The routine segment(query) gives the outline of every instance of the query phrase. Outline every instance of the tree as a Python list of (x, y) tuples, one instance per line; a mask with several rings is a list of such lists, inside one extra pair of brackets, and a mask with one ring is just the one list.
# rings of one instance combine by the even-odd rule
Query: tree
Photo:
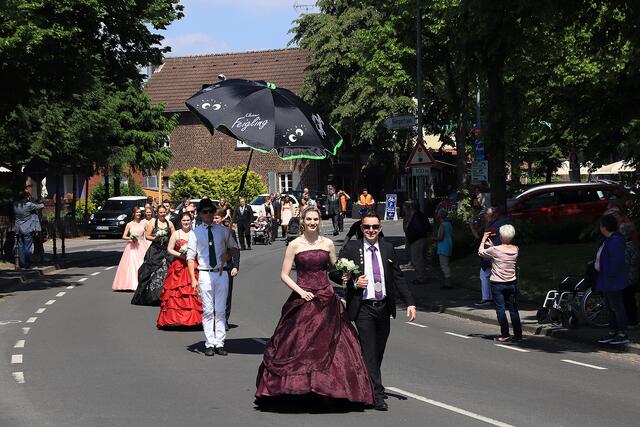
[(249, 171), (243, 191), (238, 194), (239, 185), (243, 174), (245, 170), (245, 166), (238, 166), (212, 170), (206, 170), (197, 168), (193, 168), (185, 171), (177, 171), (171, 177), (172, 185), (171, 198), (176, 199), (189, 198), (207, 196), (212, 199), (220, 199), (224, 198), (232, 204), (235, 204), (239, 197), (243, 197), (249, 201), (258, 195), (267, 192), (267, 187), (263, 181), (261, 176), (253, 171)]

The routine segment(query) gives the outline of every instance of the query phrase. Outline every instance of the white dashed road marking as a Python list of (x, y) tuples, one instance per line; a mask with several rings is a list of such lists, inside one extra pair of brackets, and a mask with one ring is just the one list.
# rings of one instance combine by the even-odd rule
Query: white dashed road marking
[(70, 290), (75, 288), (75, 286), (73, 285), (69, 285), (71, 286), (68, 286), (65, 288)]
[(65, 292), (60, 292), (56, 294), (56, 297), (61, 297), (65, 295), (67, 293)]
[(55, 303), (57, 301), (55, 300), (50, 300), (46, 302), (45, 305), (51, 305)]
[(27, 319), (26, 323), (35, 323), (35, 322), (37, 319), (37, 317), (29, 317), (31, 318)]
[(407, 324), (418, 327), (423, 328), (428, 328), (428, 326), (413, 322), (404, 322)]
[(251, 339), (259, 343), (264, 345), (265, 343), (266, 345), (266, 340), (258, 338), (253, 338)]
[(20, 384), (25, 383), (24, 374), (23, 372), (13, 372), (12, 375), (15, 381)]
[(89, 278), (87, 278), (85, 277), (80, 279), (76, 282), (83, 282), (87, 280)]
[(22, 340), (18, 340), (14, 346), (14, 348), (24, 348), (25, 346), (25, 341), (23, 338)]
[(111, 267), (107, 267), (103, 270), (107, 271), (110, 270), (114, 268), (114, 266), (109, 266)]
[(42, 314), (46, 309), (47, 308), (40, 308), (34, 313), (38, 314)]
[(27, 335), (29, 332), (31, 328), (29, 327), (23, 327), (22, 329), (23, 335)]
[(96, 276), (100, 274), (100, 272), (95, 272), (90, 274), (92, 275), (90, 276)]
[(606, 370), (609, 368), (589, 364), (567, 359), (563, 359), (560, 361), (576, 365), (590, 368), (598, 370)]
[(495, 346), (496, 346), (508, 349), (515, 351), (521, 352), (525, 353), (530, 351), (525, 349), (502, 344), (495, 344)]
[(451, 332), (445, 332), (445, 334), (446, 334), (457, 337), (465, 339), (471, 339), (472, 337), (455, 333)]
[(513, 427), (515, 426), (496, 420), (471, 412), (448, 404), (437, 401), (394, 387), (386, 387), (386, 389), (415, 399), (422, 402), (447, 410), (496, 426), (503, 427)]
[(22, 364), (23, 362), (23, 355), (21, 354), (13, 354), (11, 357), (11, 363), (14, 364)]

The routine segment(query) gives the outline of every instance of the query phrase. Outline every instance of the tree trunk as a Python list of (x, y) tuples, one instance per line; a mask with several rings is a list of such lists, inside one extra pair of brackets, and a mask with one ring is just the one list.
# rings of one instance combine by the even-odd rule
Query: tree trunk
[(520, 159), (516, 157), (511, 159), (511, 188), (515, 190), (520, 187), (520, 181), (522, 172), (521, 169)]
[(105, 171), (104, 180), (104, 199), (103, 203), (106, 203), (110, 196), (109, 181), (109, 176), (108, 172)]
[(113, 190), (114, 196), (120, 196), (121, 194), (121, 178), (118, 176), (114, 175), (113, 182)]
[(488, 87), (487, 96), (487, 127), (486, 132), (487, 140), (486, 148), (489, 165), (489, 177), (491, 189), (491, 198), (493, 206), (498, 206), (506, 208), (506, 179), (505, 156), (505, 119), (503, 114), (504, 102), (504, 83), (502, 78), (504, 66), (504, 56), (495, 51), (492, 57), (488, 58), (486, 70)]

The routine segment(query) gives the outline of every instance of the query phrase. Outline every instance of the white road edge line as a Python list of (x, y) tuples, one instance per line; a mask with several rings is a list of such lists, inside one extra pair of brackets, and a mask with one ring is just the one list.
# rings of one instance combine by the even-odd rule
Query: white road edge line
[(29, 327), (23, 327), (22, 329), (23, 335), (27, 335), (29, 332), (31, 328)]
[(35, 322), (37, 319), (37, 317), (31, 317), (27, 319), (26, 323), (35, 323)]
[(23, 372), (13, 372), (12, 375), (14, 379), (16, 382), (21, 384), (25, 383), (24, 374)]
[(75, 288), (75, 286), (73, 285), (69, 285), (71, 286), (68, 286), (65, 288), (70, 290)]
[(65, 295), (67, 293), (63, 291), (64, 292), (60, 292), (56, 294), (56, 297), (61, 297)]
[(264, 345), (267, 341), (263, 339), (257, 338), (250, 338), (253, 340)]
[(43, 312), (46, 311), (46, 308), (40, 308), (34, 313), (39, 314), (45, 313)]
[(24, 348), (25, 346), (25, 340), (23, 339), (19, 340), (18, 340), (14, 346), (14, 348)]
[(86, 277), (85, 277), (78, 279), (77, 283), (78, 282), (83, 282), (87, 280), (88, 278)]
[(495, 346), (496, 346), (508, 349), (515, 351), (526, 353), (531, 351), (524, 349), (507, 345), (501, 344), (495, 344)]
[(567, 359), (563, 359), (560, 361), (576, 365), (590, 368), (598, 370), (607, 370), (608, 368), (595, 365), (593, 365), (572, 360)]
[(471, 339), (472, 337), (464, 335), (451, 332), (445, 332), (445, 334), (446, 334), (457, 337), (465, 339)]
[(13, 354), (11, 357), (11, 363), (14, 364), (22, 364), (23, 362), (23, 355), (21, 354)]
[(57, 301), (55, 300), (49, 300), (44, 304), (47, 305), (51, 305), (55, 303)]
[(110, 270), (114, 268), (114, 266), (109, 266), (111, 267), (107, 267), (103, 270), (106, 271)]
[(422, 328), (428, 328), (428, 326), (413, 322), (407, 322), (409, 321), (405, 322), (407, 324)]
[(421, 396), (395, 387), (386, 387), (386, 390), (390, 390), (409, 397), (413, 398), (422, 402), (448, 410), (489, 424), (501, 427), (514, 427), (514, 426), (506, 423), (483, 416), (466, 410)]
[(93, 276), (96, 276), (100, 274), (100, 272), (94, 272), (89, 275)]

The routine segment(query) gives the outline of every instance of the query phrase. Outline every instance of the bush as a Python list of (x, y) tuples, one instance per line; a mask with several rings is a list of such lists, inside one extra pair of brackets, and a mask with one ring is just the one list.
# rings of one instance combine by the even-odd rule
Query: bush
[[(171, 177), (172, 186), (171, 197), (174, 201), (185, 197), (190, 198), (198, 198), (205, 195), (212, 199), (218, 199), (225, 198), (232, 206), (238, 197), (237, 190), (239, 186), (241, 178), (245, 169), (245, 166), (227, 167), (222, 169), (208, 170), (193, 168), (188, 170), (175, 172)], [(258, 195), (267, 191), (267, 187), (260, 175), (254, 172), (250, 171), (247, 176), (245, 187), (239, 196), (243, 197), (249, 201)]]
[[(146, 195), (144, 191), (141, 186), (130, 177), (128, 184), (120, 184), (120, 196), (144, 196)], [(97, 206), (99, 206), (103, 204), (105, 200), (104, 182), (99, 182), (94, 188), (90, 195), (90, 202)], [(110, 197), (114, 197), (113, 190), (113, 180), (110, 183)]]
[[(76, 205), (75, 218), (78, 223), (82, 223), (84, 220), (85, 204), (85, 200), (77, 200)], [(88, 208), (88, 215), (94, 214), (97, 210), (97, 207), (90, 199), (87, 204)]]

